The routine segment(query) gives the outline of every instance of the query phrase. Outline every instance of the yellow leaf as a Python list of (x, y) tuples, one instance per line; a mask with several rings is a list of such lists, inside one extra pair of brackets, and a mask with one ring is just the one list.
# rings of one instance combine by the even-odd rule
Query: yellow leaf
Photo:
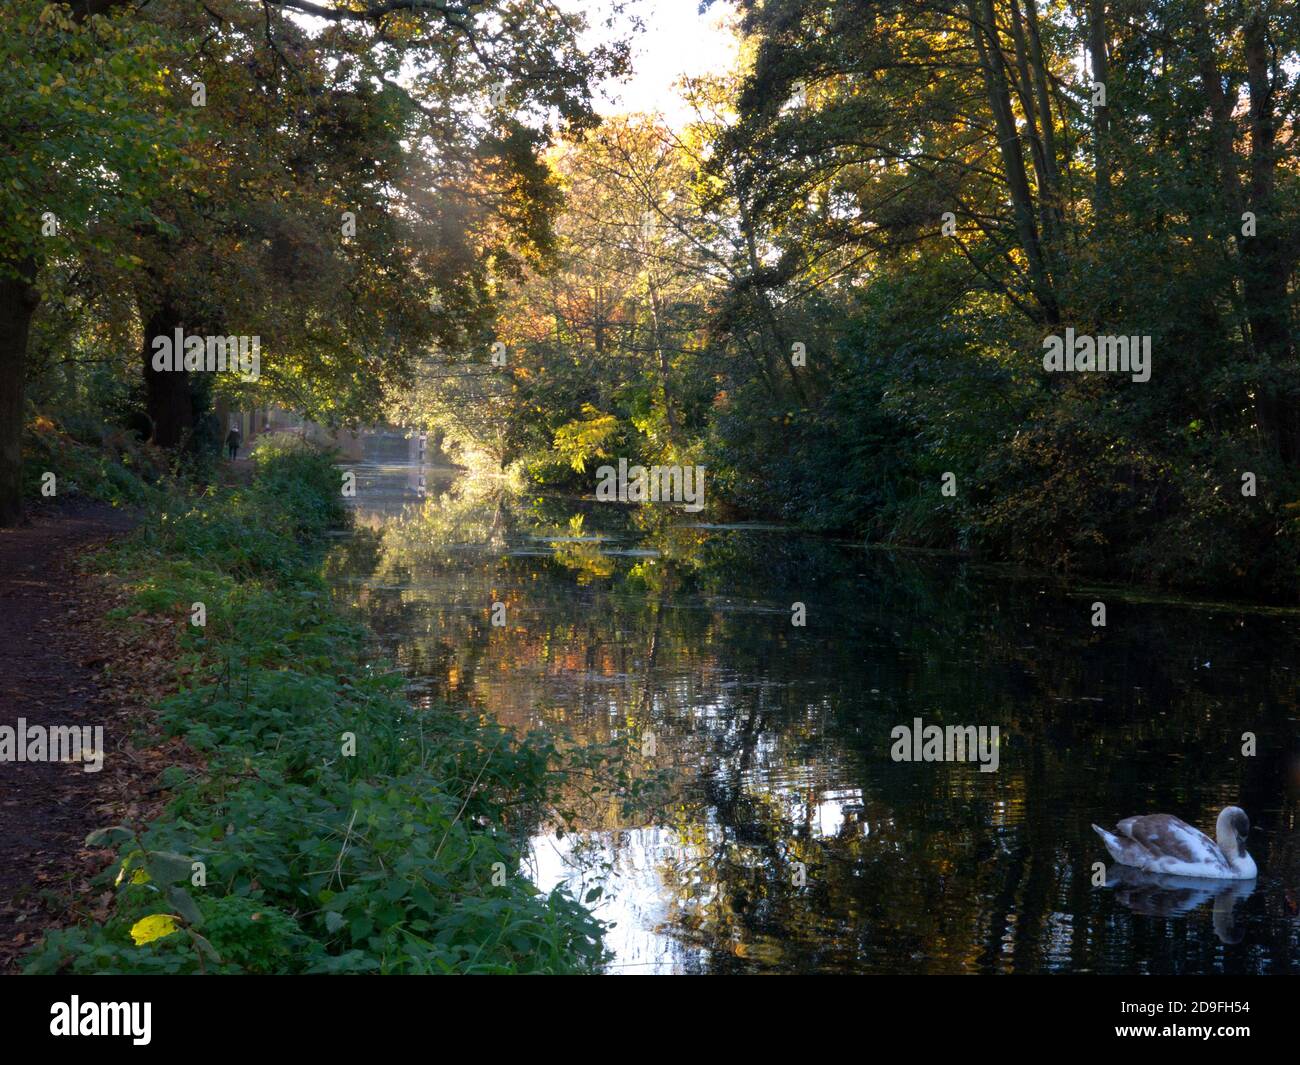
[(166, 914), (157, 914), (143, 918), (133, 926), (130, 933), (136, 945), (143, 945), (176, 932), (178, 928), (175, 918)]

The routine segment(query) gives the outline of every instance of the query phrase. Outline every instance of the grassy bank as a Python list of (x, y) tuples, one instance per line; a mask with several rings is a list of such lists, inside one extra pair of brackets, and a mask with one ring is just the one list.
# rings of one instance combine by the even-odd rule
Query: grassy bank
[(175, 766), (162, 775), (171, 800), (162, 816), (148, 825), (107, 826), (88, 842), (115, 848), (103, 880), (115, 896), (106, 921), (52, 931), (28, 959), (27, 972), (238, 973), (568, 972), (593, 969), (603, 957), (599, 926), (575, 900), (561, 894), (540, 895), (520, 871), (521, 837), (565, 779), (553, 742), (537, 735), (522, 742), (493, 723), (473, 720), (449, 708), (412, 707), (398, 675), (364, 660), (364, 630), (336, 613), (318, 573), (319, 544), (327, 530), (344, 522), (339, 473), (320, 453), (284, 445), (259, 451), (252, 485), (154, 505), (137, 534), (97, 559), (97, 566), (130, 586), (134, 602), (115, 621), (142, 625), (141, 615), (171, 617), (181, 632), (180, 688), (157, 708), (167, 731), (184, 737), (203, 765)]

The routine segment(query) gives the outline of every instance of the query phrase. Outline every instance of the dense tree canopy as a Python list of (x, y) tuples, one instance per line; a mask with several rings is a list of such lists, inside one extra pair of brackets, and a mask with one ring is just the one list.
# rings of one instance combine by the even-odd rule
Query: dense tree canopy
[[(379, 417), (442, 433), (452, 451), (523, 471), (536, 480), (590, 490), (593, 465), (614, 455), (705, 464), (716, 504), (895, 542), (979, 550), (1020, 561), (1289, 597), (1295, 594), (1300, 403), (1295, 337), (1300, 26), (1284, 3), (996, 0), (768, 0), (739, 3), (737, 69), (678, 87), (696, 117), (678, 125), (652, 114), (595, 119), (590, 86), (626, 66), (626, 45), (579, 46), (580, 20), (546, 5), (268, 2), (43, 5), (32, 0), (8, 46), (52, 58), (7, 69), (32, 91), (6, 94), (6, 137), (20, 150), (1, 191), (21, 223), (5, 238), (8, 382), (14, 382), (36, 293), (48, 300), (32, 326), (36, 402), (52, 410), (74, 393), (143, 408), (155, 443), (189, 447), (213, 387), (140, 369), (151, 337), (181, 327), (262, 338), (261, 381), (216, 380), (215, 392), (280, 403), (319, 420), (354, 424)], [(1149, 345), (1149, 374), (1051, 372), (1043, 351), (1066, 336)], [(40, 204), (63, 203), (60, 240), (39, 238)]]
[[(4, 239), (0, 390), (10, 415), (4, 419), (3, 520), (15, 519), (21, 497), (18, 450), (32, 313), (43, 292), (57, 290), (57, 305), (81, 315), (78, 336), (63, 327), (47, 329), (51, 343), (94, 349), (100, 326), (113, 326), (114, 352), (99, 358), (135, 372), (151, 440), (164, 448), (195, 447), (196, 420), (216, 390), (238, 391), (250, 382), (153, 369), (154, 338), (185, 334), (258, 337), (263, 365), (256, 394), (325, 421), (362, 420), (387, 386), (407, 378), (415, 353), (485, 331), (497, 282), (547, 245), (554, 198), (539, 156), (556, 131), (590, 124), (589, 83), (622, 68), (623, 46), (577, 47), (583, 19), (548, 6), (514, 3), (431, 5), (410, 1), (362, 7), (231, 0), (202, 5), (180, 0), (139, 8), (109, 1), (61, 5), (19, 0), (17, 22), (6, 30), (5, 153), (14, 232)], [(124, 334), (136, 335), (134, 360), (121, 349)], [(56, 222), (44, 222), (46, 204), (58, 204)], [(47, 239), (41, 225), (58, 226), (58, 240)]]

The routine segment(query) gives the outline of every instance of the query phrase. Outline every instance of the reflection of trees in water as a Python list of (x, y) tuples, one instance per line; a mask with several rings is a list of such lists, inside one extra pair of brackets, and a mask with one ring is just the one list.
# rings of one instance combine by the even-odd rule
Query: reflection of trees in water
[[(1294, 782), (1294, 622), (1111, 601), (1107, 629), (1088, 625), (1090, 596), (1068, 596), (1041, 581), (991, 579), (949, 560), (900, 556), (777, 533), (720, 532), (672, 525), (681, 515), (534, 499), (458, 482), (396, 521), (340, 546), (329, 564), (334, 574), (367, 574), (364, 608), (403, 666), (442, 692), (492, 710), (510, 724), (559, 723), (585, 743), (625, 742), (635, 752), (652, 730), (657, 751), (645, 764), (677, 772), (672, 807), (658, 819), (693, 845), (689, 860), (663, 860), (660, 873), (674, 895), (674, 928), (709, 968), (780, 967), (931, 971), (1126, 970), (1139, 958), (1154, 970), (1231, 970), (1295, 964), (1295, 921), (1285, 919), (1300, 877)], [(1252, 843), (1266, 873), (1271, 845), (1286, 886), (1241, 902), (1239, 921), (1262, 904), (1272, 923), (1254, 933), (1255, 952), (1226, 954), (1211, 922), (1117, 909), (1114, 896), (1091, 888), (1091, 863), (1103, 859), (1088, 823), (1160, 808), (1206, 824), (1227, 802), (1241, 802), (1267, 834)], [(936, 724), (997, 724), (1003, 733), (1001, 769), (888, 762), (888, 730), (917, 716)], [(590, 815), (593, 831), (647, 824), (611, 806)], [(1245, 729), (1262, 737), (1256, 759), (1238, 757)], [(808, 627), (792, 628), (788, 609), (795, 600), (808, 604)], [(507, 626), (491, 627), (490, 605), (507, 603)], [(807, 866), (807, 886), (794, 884), (795, 862)]]

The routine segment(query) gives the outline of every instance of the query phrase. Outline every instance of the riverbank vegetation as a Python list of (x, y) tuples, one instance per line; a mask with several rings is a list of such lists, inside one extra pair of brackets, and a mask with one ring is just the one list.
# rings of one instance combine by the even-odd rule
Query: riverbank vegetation
[(521, 871), (523, 841), (537, 823), (564, 824), (551, 799), (574, 772), (616, 785), (619, 778), (586, 772), (606, 763), (600, 750), (559, 755), (554, 738), (535, 733), (522, 741), (492, 722), (441, 706), (411, 704), (400, 675), (365, 655), (363, 630), (334, 611), (319, 572), (320, 537), (344, 522), (338, 472), (326, 457), (292, 441), (271, 441), (258, 451), (252, 484), (185, 497), (175, 492), (146, 515), (138, 532), (97, 557), (95, 568), (132, 591), (131, 605), (117, 611), (117, 624), (148, 627), (163, 617), (180, 631), (179, 688), (158, 707), (162, 725), (197, 754), (194, 764), (170, 767), (159, 780), (170, 798), (165, 814), (150, 824), (104, 825), (88, 842), (116, 853), (101, 879), (113, 898), (107, 919), (52, 931), (27, 963), (27, 972), (239, 973), (571, 972), (593, 970), (603, 957), (600, 927), (578, 901), (559, 893), (541, 895)]
[[(596, 466), (612, 457), (706, 465), (711, 499), (739, 513), (900, 545), (951, 549), (1063, 572), (1291, 602), (1300, 594), (1300, 382), (1293, 329), (1300, 172), (1297, 144), (1296, 33), (1280, 10), (1194, 2), (1070, 5), (1020, 0), (971, 4), (770, 0), (740, 3), (741, 59), (733, 73), (683, 85), (694, 119), (677, 124), (655, 115), (612, 118), (549, 155), (563, 194), (553, 259), (508, 287), (497, 322), (510, 367), (494, 378), (432, 379), (398, 405), (527, 468), (537, 480), (591, 491)], [(1118, 372), (1048, 372), (1044, 342), (1069, 330), (1081, 336), (1148, 338), (1152, 354), (1149, 380)], [(460, 416), (488, 387), (497, 407), (489, 434)]]
[[(787, 308), (787, 336), (818, 352), (805, 382), (815, 410), (793, 416), (782, 458), (763, 463), (762, 484), (795, 471), (794, 509), (836, 525), (847, 521), (888, 539), (978, 548), (990, 554), (1143, 580), (1196, 582), (1294, 596), (1296, 563), (1297, 385), (1289, 279), (1296, 261), (1284, 248), (1295, 231), (1295, 147), (1273, 139), (1274, 124), (1290, 122), (1278, 58), (1298, 43), (1275, 11), (1199, 3), (1064, 5), (984, 2), (956, 11), (932, 3), (853, 5), (816, 3), (752, 5), (746, 21), (759, 43), (736, 96), (736, 119), (718, 141), (782, 265), (765, 290)], [(1152, 336), (1155, 367), (1144, 384), (1122, 374), (1044, 373), (1042, 340), (1069, 327), (1081, 333)], [(745, 450), (767, 457), (777, 441), (761, 431)], [(957, 491), (945, 504), (938, 483), (945, 470), (956, 475)], [(1241, 490), (1246, 471), (1270, 488), (1250, 497)]]
[[(36, 483), (20, 472), (19, 433), (42, 415), (80, 436), (127, 431), (173, 453), (213, 452), (226, 429), (212, 411), (278, 404), (332, 426), (379, 419), (439, 434), (453, 454), (588, 494), (605, 458), (705, 465), (712, 506), (884, 543), (950, 549), (1071, 573), (1291, 602), (1300, 594), (1300, 392), (1293, 307), (1300, 231), (1300, 35), (1282, 7), (1187, 0), (1081, 4), (980, 0), (955, 8), (922, 0), (741, 0), (728, 10), (739, 46), (733, 68), (677, 86), (689, 116), (596, 115), (596, 87), (629, 69), (628, 35), (607, 26), (594, 46), (587, 19), (544, 5), (484, 5), (465, 17), (417, 2), (337, 6), (317, 24), (295, 16), (288, 0), (150, 4), (17, 0), (4, 30), (0, 204), (13, 223), (0, 237), (0, 522), (13, 522)], [(258, 378), (155, 366), (151, 340), (177, 331), (260, 341)], [(1150, 375), (1049, 371), (1043, 343), (1066, 332), (1151, 344)]]

